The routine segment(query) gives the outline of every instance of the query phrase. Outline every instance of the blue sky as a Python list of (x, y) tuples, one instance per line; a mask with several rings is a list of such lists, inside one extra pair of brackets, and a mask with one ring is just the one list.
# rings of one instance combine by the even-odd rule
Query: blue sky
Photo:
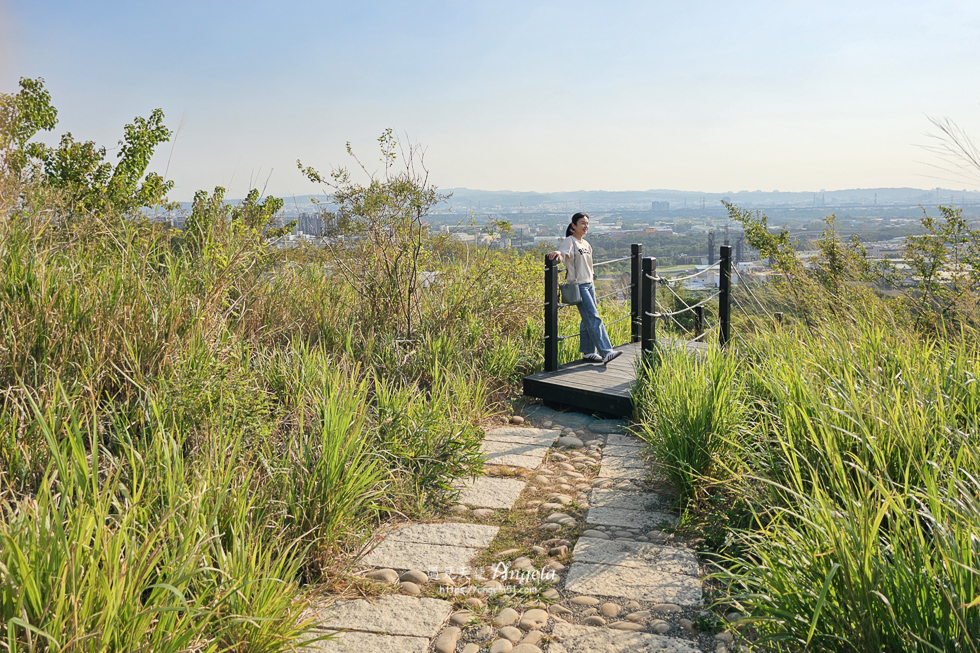
[(926, 2), (493, 2), (193, 2), (0, 0), (0, 92), (14, 92), (19, 76), (43, 77), (61, 114), (57, 132), (70, 131), (78, 138), (113, 146), (127, 122), (160, 106), (178, 135), (174, 146), (161, 147), (151, 166), (176, 182), (175, 199), (187, 199), (198, 189), (221, 185), (239, 197), (253, 184), (283, 196), (317, 192), (296, 170), (296, 158), (323, 169), (349, 163), (343, 147), (348, 140), (367, 163), (376, 161), (376, 138), (387, 127), (424, 146), (431, 180), (440, 187), (550, 191), (589, 189), (617, 190), (663, 188), (717, 192), (893, 186), (979, 188), (980, 174), (966, 181), (928, 166), (938, 160), (917, 146), (928, 143), (929, 116), (952, 118), (980, 140), (980, 2), (933, 0)]

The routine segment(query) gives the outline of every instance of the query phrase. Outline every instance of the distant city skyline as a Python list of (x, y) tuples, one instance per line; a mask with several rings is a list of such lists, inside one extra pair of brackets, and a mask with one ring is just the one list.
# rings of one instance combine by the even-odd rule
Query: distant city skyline
[(388, 127), (424, 146), (431, 181), (438, 186), (545, 192), (666, 188), (715, 194), (753, 189), (813, 192), (821, 188), (932, 187), (980, 189), (980, 171), (964, 176), (933, 167), (943, 162), (920, 146), (930, 144), (931, 118), (949, 117), (980, 140), (980, 3), (957, 0), (803, 4), (771, 2), (497, 2), (350, 3), (301, 1), (273, 4), (174, 1), (163, 6), (119, 1), (80, 3), (63, 0), (0, 0), (0, 92), (16, 92), (18, 77), (44, 77), (61, 121), (48, 143), (67, 131), (111, 149), (122, 135), (122, 126), (160, 106), (177, 140), (160, 147), (150, 167), (176, 182), (171, 198), (188, 201), (196, 190), (225, 186), (229, 197), (241, 197), (253, 186), (283, 197), (318, 193), (296, 168), (296, 158), (323, 170), (352, 163), (343, 150), (348, 140), (368, 167), (378, 166), (376, 138)]

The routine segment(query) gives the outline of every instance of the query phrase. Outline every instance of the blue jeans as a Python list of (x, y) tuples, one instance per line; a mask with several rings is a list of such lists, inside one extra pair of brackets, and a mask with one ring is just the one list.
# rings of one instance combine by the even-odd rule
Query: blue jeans
[(598, 313), (595, 291), (593, 283), (579, 284), (582, 300), (577, 306), (581, 317), (580, 330), (580, 352), (584, 355), (597, 352), (601, 356), (605, 356), (613, 350), (612, 346), (603, 323)]

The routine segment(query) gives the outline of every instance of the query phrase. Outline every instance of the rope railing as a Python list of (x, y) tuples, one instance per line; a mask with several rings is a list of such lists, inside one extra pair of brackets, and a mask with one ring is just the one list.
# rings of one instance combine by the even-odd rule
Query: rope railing
[(593, 269), (600, 266), (609, 264), (623, 261), (632, 259), (632, 256), (627, 256), (625, 257), (617, 258), (604, 261), (597, 263), (593, 263)]
[(720, 266), (720, 261), (700, 271), (683, 277), (666, 277), (658, 276), (656, 280), (665, 285), (685, 281), (702, 275)]
[(628, 318), (632, 317), (632, 314), (627, 314), (622, 317), (618, 318), (618, 319), (608, 323), (605, 323), (605, 326), (611, 326)]
[(691, 311), (700, 306), (702, 306), (713, 299), (719, 297), (722, 293), (720, 291), (706, 298), (697, 304), (685, 307), (685, 308), (670, 312), (657, 312), (645, 313), (652, 317), (666, 317), (679, 315)]
[(708, 334), (713, 332), (717, 329), (717, 325), (705, 330), (699, 335), (690, 339), (689, 342), (697, 342), (704, 338)]
[[(642, 256), (642, 245), (634, 243), (631, 247), (631, 256), (612, 259), (593, 264), (593, 268), (604, 265), (630, 260), (630, 284), (596, 297), (597, 302), (610, 297), (628, 294), (630, 301), (629, 313), (605, 324), (611, 326), (630, 319), (630, 342), (639, 343), (643, 353), (652, 352), (656, 346), (656, 319), (670, 320), (689, 338), (692, 332), (675, 317), (688, 312), (695, 312), (695, 324), (692, 341), (703, 341), (709, 334), (718, 332), (719, 342), (723, 347), (730, 341), (731, 267), (731, 246), (722, 246), (719, 262), (693, 274), (673, 279), (659, 276), (656, 269), (656, 259)], [(559, 335), (559, 310), (568, 306), (560, 301), (558, 290), (559, 282), (559, 261), (545, 258), (545, 371), (556, 371), (559, 365), (559, 342), (575, 338), (580, 334)], [(717, 269), (719, 276), (719, 290), (695, 304), (690, 304), (671, 286), (708, 273)], [(684, 307), (671, 311), (657, 301), (657, 284), (667, 288), (673, 298)], [(718, 299), (718, 324), (706, 329), (704, 305)]]
[(610, 297), (614, 295), (618, 295), (624, 292), (628, 289), (632, 287), (632, 283), (624, 288), (618, 289), (604, 295), (597, 297), (596, 300), (597, 301)]
[(745, 280), (736, 266), (735, 271), (740, 281), (742, 287), (744, 287), (749, 295), (758, 305), (770, 320), (775, 322), (776, 318), (772, 315), (769, 312), (759, 299), (755, 295), (752, 291), (751, 287)]
[[(680, 330), (686, 334), (690, 333), (690, 329), (688, 329), (681, 324), (674, 316), (670, 315), (670, 319)], [(662, 308), (658, 301), (657, 305)]]

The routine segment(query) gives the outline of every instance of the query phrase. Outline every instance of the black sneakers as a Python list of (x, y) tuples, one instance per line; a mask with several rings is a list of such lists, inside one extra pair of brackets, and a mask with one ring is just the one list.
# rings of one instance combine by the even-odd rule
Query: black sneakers
[(604, 361), (603, 357), (596, 353), (592, 353), (583, 355), (582, 359), (587, 362), (597, 363), (601, 363)]

